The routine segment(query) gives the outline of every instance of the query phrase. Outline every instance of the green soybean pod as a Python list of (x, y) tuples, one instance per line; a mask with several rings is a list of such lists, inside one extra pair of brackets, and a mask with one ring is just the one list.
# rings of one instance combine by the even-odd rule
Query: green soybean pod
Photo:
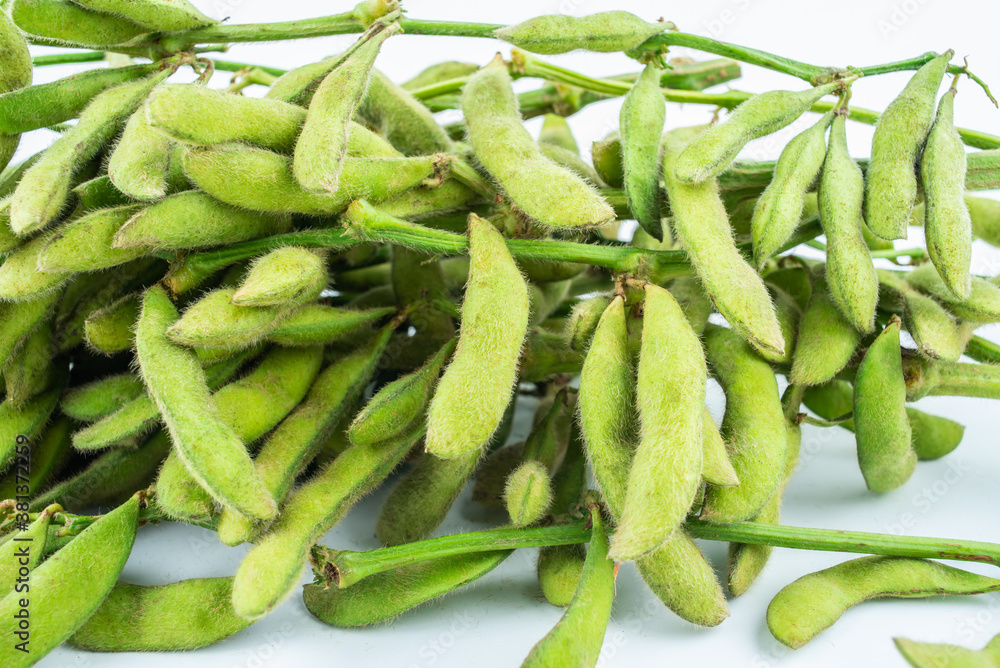
[(69, 0), (16, 0), (9, 6), (10, 15), (19, 28), (30, 35), (47, 38), (64, 43), (68, 46), (99, 48), (121, 44), (149, 31), (144, 27), (124, 18), (88, 10)]
[[(340, 628), (353, 628), (373, 625), (385, 622), (417, 606), (440, 597), (475, 581), (487, 574), (513, 554), (514, 550), (475, 552), (415, 563), (372, 575), (345, 589), (319, 578), (323, 576), (322, 563), (316, 564), (315, 550), (313, 559), (318, 581), (304, 586), (303, 597), (306, 606), (313, 615), (325, 623)], [(393, 596), (385, 596), (387, 591), (394, 592)]]
[(266, 614), (282, 601), (297, 586), (311, 547), (319, 537), (340, 520), (354, 502), (383, 480), (401, 461), (423, 435), (422, 428), (396, 439), (371, 446), (352, 445), (312, 479), (296, 491), (286, 503), (277, 519), (246, 556), (236, 574), (233, 593), (233, 605), (237, 614), (248, 619), (256, 619)]
[(396, 313), (396, 309), (392, 307), (373, 308), (366, 310), (353, 310), (336, 308), (322, 304), (308, 304), (298, 308), (268, 333), (267, 340), (282, 346), (300, 346), (332, 343), (356, 333), (361, 332), (376, 322)]
[(93, 615), (67, 640), (73, 646), (93, 652), (173, 651), (197, 649), (230, 637), (248, 627), (252, 623), (234, 613), (231, 602), (233, 577), (217, 577), (185, 580), (157, 586), (141, 586), (119, 580)]
[(924, 598), (941, 595), (971, 595), (1000, 590), (1000, 580), (980, 575), (928, 560), (899, 557), (872, 556), (850, 560), (827, 569), (803, 576), (780, 591), (768, 606), (767, 617), (768, 628), (777, 640), (794, 649), (801, 647), (833, 624), (851, 607), (865, 601), (880, 598)]
[[(539, 144), (547, 144), (557, 146), (574, 154), (579, 155), (580, 150), (572, 131), (565, 117), (557, 114), (548, 113), (543, 115), (543, 123), (539, 133), (538, 140)], [(657, 135), (662, 132), (662, 127)]]
[(893, 639), (896, 647), (906, 661), (914, 668), (995, 668), (1000, 662), (1000, 636), (995, 636), (982, 650), (972, 650), (955, 645), (919, 642), (899, 637)]
[[(224, 245), (288, 232), (291, 228), (291, 221), (288, 215), (255, 213), (225, 204), (202, 192), (189, 191), (172, 195), (147, 207), (138, 210), (115, 231), (111, 244), (114, 249), (139, 251), (160, 250), (184, 250)], [(198, 225), (191, 225), (192, 220), (200, 221)]]
[(123, 17), (153, 32), (166, 32), (188, 30), (204, 27), (218, 23), (200, 12), (187, 0), (72, 0), (75, 4), (94, 11)]
[(50, 232), (36, 236), (21, 246), (0, 264), (0, 300), (17, 301), (29, 300), (34, 301), (59, 289), (69, 280), (70, 274), (62, 272), (41, 272), (37, 270), (37, 261), (47, 245), (54, 238), (54, 233)]
[(729, 610), (724, 593), (712, 567), (702, 554), (694, 541), (681, 527), (653, 552), (636, 561), (640, 576), (662, 603), (680, 617), (692, 623), (709, 627), (717, 626), (729, 616)]
[(868, 488), (876, 492), (886, 492), (901, 486), (913, 473), (917, 458), (912, 446), (912, 432), (905, 408), (906, 380), (903, 374), (899, 340), (900, 321), (895, 317), (878, 336), (868, 349), (858, 368), (854, 386), (853, 415), (857, 439), (859, 464)]
[[(688, 323), (680, 307), (668, 291), (653, 284), (647, 284), (644, 289), (642, 340), (638, 366), (636, 399), (641, 423), (640, 438), (629, 472), (622, 516), (612, 537), (611, 557), (617, 560), (631, 560), (656, 548), (675, 530), (686, 515), (700, 486), (703, 461), (703, 420), (707, 375), (706, 363), (699, 339)], [(665, 478), (672, 484), (663, 485)]]
[(663, 230), (661, 219), (660, 171), (662, 164), (659, 158), (660, 140), (665, 122), (666, 102), (661, 91), (659, 81), (659, 68), (651, 62), (646, 67), (636, 82), (626, 95), (620, 113), (620, 125), (621, 147), (626, 199), (632, 214), (646, 232), (658, 240), (662, 240)]
[(455, 146), (444, 129), (436, 122), (431, 111), (404, 88), (397, 85), (377, 69), (372, 68), (367, 93), (361, 101), (357, 110), (358, 118), (374, 129), (394, 147), (405, 155), (422, 155), (454, 152)]
[(53, 513), (61, 511), (59, 505), (53, 505), (40, 512), (35, 520), (22, 530), (16, 532), (12, 538), (0, 545), (0, 596), (5, 597), (14, 590), (18, 582), (26, 582), (31, 571), (37, 567), (46, 553), (46, 544)]
[(134, 343), (134, 327), (140, 312), (139, 293), (130, 293), (100, 309), (91, 312), (84, 324), (84, 338), (91, 349), (107, 354), (112, 354), (130, 349)]
[(710, 325), (705, 331), (705, 346), (712, 373), (726, 394), (726, 407), (721, 431), (730, 448), (730, 458), (741, 484), (730, 487), (712, 487), (707, 492), (701, 516), (708, 521), (726, 523), (744, 521), (758, 514), (781, 482), (788, 449), (785, 420), (775, 377), (768, 363), (761, 359), (734, 331)]
[(473, 63), (457, 61), (443, 61), (429, 66), (410, 79), (402, 83), (401, 87), (410, 91), (417, 90), (430, 85), (453, 79), (467, 77), (478, 70), (479, 66)]
[(586, 352), (589, 348), (601, 317), (612, 299), (611, 295), (605, 294), (600, 294), (578, 302), (572, 306), (570, 316), (567, 321), (565, 335), (568, 346), (574, 351)]
[[(526, 335), (530, 309), (527, 285), (512, 258), (502, 235), (487, 221), (471, 213), (469, 219), (470, 273), (462, 310), (461, 329), (456, 351), (437, 386), (428, 411), (426, 447), (429, 452), (442, 458), (453, 458), (482, 448), (490, 439), (501, 422), (516, 381), (521, 350)], [(490, 361), (491, 374), (481, 373), (485, 359)]]
[(144, 80), (122, 84), (98, 94), (84, 109), (77, 124), (47, 149), (42, 157), (25, 173), (13, 195), (11, 206), (11, 227), (17, 234), (27, 234), (43, 228), (54, 222), (65, 206), (74, 173), (95, 156), (117, 131), (119, 124), (130, 116), (154, 87), (171, 74), (170, 70), (165, 70)]
[(701, 475), (705, 482), (715, 486), (731, 486), (739, 484), (739, 480), (727, 453), (725, 444), (720, 432), (706, 406), (702, 411), (703, 435), (703, 463)]
[(462, 93), (462, 107), (471, 145), (477, 158), (486, 170), (499, 184), (519, 209), (527, 215), (545, 225), (558, 228), (580, 228), (600, 226), (614, 219), (614, 211), (597, 192), (580, 178), (542, 156), (537, 145), (522, 125), (517, 103), (506, 66), (501, 59), (496, 59), (469, 79)]
[(10, 197), (0, 199), (0, 257), (16, 250), (23, 240), (16, 235), (10, 227)]
[(237, 305), (262, 307), (267, 306), (278, 306), (288, 303), (300, 303), (306, 294), (313, 298), (325, 289), (329, 280), (325, 260), (325, 254), (301, 247), (288, 246), (276, 250), (254, 259), (241, 284), (232, 297), (233, 303)]
[(294, 175), (299, 184), (308, 191), (336, 193), (348, 144), (349, 123), (368, 88), (369, 75), (383, 42), (399, 30), (399, 23), (393, 23), (378, 31), (367, 30), (359, 40), (361, 44), (342, 62), (326, 76), (313, 95), (306, 118), (294, 149), (293, 167)]
[(823, 166), (826, 153), (826, 131), (834, 117), (832, 112), (824, 115), (820, 121), (790, 140), (781, 153), (775, 166), (774, 175), (764, 192), (758, 199), (754, 207), (751, 222), (754, 262), (758, 270), (778, 251), (796, 229), (802, 217), (806, 195)]
[(552, 481), (547, 468), (538, 460), (528, 459), (508, 475), (503, 492), (503, 500), (512, 525), (516, 527), (524, 527), (534, 524), (546, 514), (552, 502)]
[(888, 240), (906, 238), (907, 223), (917, 196), (917, 161), (934, 121), (936, 95), (954, 52), (950, 50), (925, 64), (914, 74), (907, 85), (880, 116), (873, 135), (870, 162), (866, 175), (866, 184), (864, 217), (871, 231), (881, 238)]
[(113, 184), (109, 176), (105, 174), (83, 182), (73, 188), (71, 192), (75, 195), (80, 210), (86, 212), (92, 212), (97, 209), (121, 206), (137, 203), (136, 199), (126, 195)]
[(99, 210), (81, 217), (54, 230), (36, 260), (37, 270), (44, 273), (67, 274), (72, 272), (93, 271), (118, 266), (147, 255), (149, 250), (142, 248), (116, 248), (112, 244), (115, 234), (128, 220), (141, 211), (143, 205), (128, 205), (120, 207)]
[(830, 292), (842, 314), (859, 332), (866, 333), (873, 331), (879, 283), (862, 231), (865, 225), (862, 215), (864, 184), (861, 172), (848, 152), (846, 140), (846, 115), (838, 113), (831, 126), (829, 145), (820, 178), (818, 198), (821, 224), (827, 239), (827, 254), (826, 277)]
[(780, 355), (764, 350), (758, 350), (757, 353), (766, 360), (775, 364), (788, 364), (792, 362), (793, 352), (795, 348), (802, 312), (795, 300), (789, 295), (778, 287), (768, 284), (767, 286), (775, 307), (775, 313), (781, 328), (784, 345), (784, 353)]
[(530, 52), (546, 55), (560, 54), (580, 49), (606, 53), (628, 50), (669, 28), (669, 24), (662, 22), (650, 23), (628, 12), (616, 10), (586, 15), (581, 17), (559, 14), (539, 16), (517, 24), (500, 28), (494, 32), (494, 37)]
[(624, 171), (620, 132), (616, 130), (600, 140), (593, 142), (591, 148), (591, 160), (595, 170), (603, 181), (609, 186), (619, 188), (624, 187)]
[[(236, 349), (249, 347), (262, 339), (293, 311), (296, 303), (288, 303), (278, 306), (259, 307), (238, 305), (232, 302), (237, 288), (221, 288), (210, 293), (187, 308), (182, 317), (169, 328), (168, 335), (171, 341), (187, 346), (206, 348)], [(311, 298), (318, 296), (318, 290)]]
[[(304, 400), (286, 417), (265, 442), (255, 458), (254, 465), (264, 484), (280, 506), (293, 487), (296, 478), (313, 460), (336, 427), (347, 415), (372, 378), (393, 329), (388, 327), (381, 331), (373, 342), (333, 362), (317, 376)], [(218, 534), (224, 544), (233, 545), (252, 540), (261, 529), (260, 524), (225, 507), (219, 517)]]
[(683, 183), (674, 176), (674, 167), (685, 142), (695, 130), (683, 128), (668, 132), (664, 137), (663, 166), (664, 181), (673, 212), (673, 224), (707, 292), (723, 317), (756, 347), (783, 354), (783, 336), (767, 289), (757, 272), (750, 266), (736, 248), (725, 208), (720, 197), (717, 183), (713, 178), (698, 184)]
[(957, 361), (964, 351), (966, 344), (966, 340), (959, 325), (939, 302), (914, 290), (902, 277), (892, 272), (880, 269), (877, 272), (885, 299), (882, 307), (901, 314), (904, 326), (914, 339), (919, 353), (932, 359), (942, 359), (948, 361)]
[(308, 215), (330, 215), (342, 213), (353, 200), (363, 198), (376, 203), (408, 190), (433, 175), (439, 166), (439, 156), (369, 158), (348, 156), (344, 159), (338, 189), (335, 194), (309, 192), (300, 186), (294, 176), (290, 158), (266, 150), (235, 144), (223, 144), (210, 148), (188, 147), (183, 158), (185, 172), (193, 183), (213, 197), (232, 206), (268, 213), (296, 213)]
[(5, 384), (6, 400), (17, 406), (24, 406), (30, 399), (47, 390), (54, 373), (55, 357), (55, 347), (54, 334), (51, 324), (45, 324), (36, 330), (27, 340), (18, 353), (4, 361), (0, 373)]
[(692, 140), (677, 157), (676, 164), (671, 166), (673, 176), (682, 183), (700, 183), (717, 175), (728, 166), (749, 141), (766, 136), (792, 123), (824, 96), (837, 92), (844, 84), (838, 81), (802, 91), (775, 90), (756, 95), (739, 105), (724, 122), (711, 126)]
[[(398, 307), (406, 309), (409, 305), (418, 303), (428, 295), (439, 293), (445, 295), (449, 293), (441, 263), (428, 258), (425, 254), (402, 246), (395, 246), (392, 250), (390, 264), (390, 280)], [(411, 340), (411, 347), (422, 354), (425, 350), (428, 356), (454, 337), (456, 328), (452, 317), (435, 309), (417, 309), (409, 315), (410, 324), (417, 330), (415, 336)]]
[(111, 155), (108, 164), (108, 177), (117, 189), (129, 197), (137, 200), (146, 201), (161, 199), (166, 195), (168, 185), (167, 180), (170, 167), (170, 139), (150, 126), (146, 118), (144, 109), (140, 108), (131, 115), (120, 138)]
[(586, 550), (580, 545), (567, 545), (565, 546), (544, 547), (539, 550), (537, 566), (538, 581), (542, 592), (545, 598), (550, 604), (560, 607), (567, 607), (571, 602), (581, 577), (586, 554)]
[(21, 406), (17, 406), (8, 398), (0, 404), (0, 472), (6, 470), (13, 461), (17, 447), (22, 444), (25, 437), (32, 442), (42, 431), (57, 405), (59, 396), (62, 391), (63, 382), (57, 381), (51, 389), (34, 397)]
[[(29, 86), (32, 80), (32, 62), (27, 43), (24, 37), (6, 12), (0, 12), (0, 59), (5, 65), (0, 77), (0, 95)], [(0, 171), (5, 169), (16, 152), (20, 139), (20, 134), (12, 133), (10, 134), (0, 134)]]
[(0, 499), (14, 499), (19, 492), (37, 494), (46, 490), (66, 463), (71, 454), (71, 420), (64, 416), (53, 421), (38, 440), (31, 447), (31, 469), (26, 478), (15, 469), (8, 472), (0, 481)]
[(60, 410), (69, 417), (82, 422), (94, 422), (116, 411), (120, 406), (144, 393), (144, 386), (142, 380), (130, 372), (105, 377), (87, 384), (73, 388), (61, 397), (59, 404)]
[(1000, 247), (1000, 204), (996, 200), (980, 197), (975, 197), (966, 195), (965, 200), (969, 211), (974, 236), (995, 247)]
[(817, 385), (827, 382), (846, 366), (853, 356), (861, 337), (857, 329), (846, 320), (834, 302), (827, 287), (824, 274), (818, 273), (813, 276), (813, 286), (809, 301), (801, 319), (789, 379), (791, 383), (799, 385)]
[(277, 510), (274, 501), (263, 486), (241, 439), (215, 415), (203, 372), (194, 353), (177, 346), (167, 337), (167, 330), (178, 318), (177, 312), (162, 287), (153, 287), (146, 292), (136, 334), (136, 349), (140, 367), (149, 392), (158, 407), (177, 450), (197, 480), (218, 500), (246, 514), (263, 519), (272, 518)]
[[(7, 359), (21, 348), (30, 335), (43, 323), (53, 316), (57, 302), (61, 296), (61, 291), (50, 291), (37, 297), (17, 302), (0, 302), (0, 358)], [(2, 274), (2, 265), (0, 265), (0, 274)]]
[(615, 575), (614, 562), (609, 556), (609, 546), (600, 511), (596, 504), (589, 510), (592, 533), (582, 574), (576, 592), (565, 613), (557, 624), (531, 651), (521, 666), (596, 666), (610, 616), (615, 594)]
[(131, 551), (138, 528), (139, 509), (145, 505), (144, 493), (137, 493), (128, 501), (97, 520), (32, 572), (29, 578), (33, 624), (29, 635), (18, 636), (16, 613), (22, 610), (23, 593), (9, 592), (0, 602), (6, 635), (26, 643), (20, 647), (14, 642), (5, 643), (0, 649), (0, 661), (11, 668), (33, 665), (67, 639), (95, 612), (114, 585)]
[(948, 288), (960, 299), (968, 298), (971, 290), (970, 274), (972, 235), (972, 221), (964, 196), (964, 186), (967, 164), (965, 147), (954, 125), (954, 100), (956, 91), (954, 83), (941, 99), (934, 123), (930, 130), (920, 161), (920, 172), (925, 202), (925, 235), (928, 254)]
[(973, 323), (1000, 322), (1000, 287), (980, 277), (972, 276), (970, 280), (970, 292), (966, 298), (960, 299), (950, 290), (934, 266), (930, 264), (922, 264), (904, 275), (906, 282), (914, 288), (938, 301), (952, 313), (964, 321)]
[(109, 502), (116, 503), (140, 489), (144, 489), (154, 481), (158, 469), (171, 448), (170, 437), (162, 430), (136, 449), (116, 448), (103, 453), (80, 472), (48, 489), (45, 493), (32, 500), (30, 508), (34, 511), (53, 503), (58, 503), (71, 510), (81, 510)]

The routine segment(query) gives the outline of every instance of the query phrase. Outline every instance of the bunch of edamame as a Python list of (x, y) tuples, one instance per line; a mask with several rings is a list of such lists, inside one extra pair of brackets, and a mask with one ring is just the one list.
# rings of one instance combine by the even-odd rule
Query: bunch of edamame
[[(694, 624), (717, 626), (729, 615), (726, 593), (693, 537), (730, 541), (727, 590), (736, 597), (752, 586), (774, 546), (872, 554), (799, 579), (773, 598), (766, 620), (777, 640), (798, 648), (864, 599), (996, 592), (1000, 582), (928, 558), (1000, 563), (1000, 545), (781, 527), (781, 493), (796, 467), (802, 422), (849, 429), (856, 435), (860, 476), (849, 482), (882, 494), (904, 485), (920, 461), (944, 457), (960, 444), (964, 427), (906, 404), (929, 394), (1000, 398), (1000, 347), (974, 334), (977, 326), (1000, 321), (1000, 282), (970, 273), (972, 238), (1000, 246), (1000, 204), (967, 193), (1000, 186), (1000, 136), (954, 127), (953, 110), (960, 79), (982, 84), (950, 51), (872, 67), (818, 67), (693, 35), (619, 10), (581, 17), (543, 16), (512, 26), (426, 21), (404, 16), (396, 0), (367, 0), (343, 14), (284, 24), (220, 25), (184, 0), (12, 0), (0, 6), (0, 474), (1, 665), (31, 666), (63, 641), (91, 651), (183, 650), (205, 646), (243, 630), (291, 596), (308, 564), (317, 578), (303, 593), (310, 612), (329, 624), (351, 628), (383, 622), (481, 578), (520, 548), (539, 547), (538, 580), (545, 599), (567, 611), (524, 661), (527, 666), (594, 666), (612, 610), (616, 563), (632, 561), (663, 605)], [(163, 520), (212, 528), (226, 545), (252, 544), (234, 575), (148, 587), (117, 579), (142, 525)], [(507, 61), (434, 64), (410, 81), (396, 84), (374, 67), (383, 43), (402, 34), (493, 38), (514, 46)], [(222, 44), (359, 32), (347, 51), (287, 72), (213, 58)], [(317, 544), (359, 498), (381, 485), (393, 485), (374, 528), (383, 549), (358, 553)], [(565, 118), (596, 101), (624, 95), (619, 127), (583, 157)], [(537, 57), (580, 50), (625, 53), (643, 66), (618, 77), (595, 79)], [(851, 105), (851, 85), (861, 77), (915, 69), (909, 84), (882, 114)], [(468, 484), (474, 501), (502, 516), (492, 530), (430, 538)], [(996, 666), (996, 641), (980, 654), (897, 640), (913, 666)], [(803, 80), (795, 90), (705, 92), (740, 75), (740, 63), (770, 68)], [(819, 114), (772, 162), (738, 162), (740, 149), (812, 112)], [(701, 103), (733, 112), (703, 127), (673, 127), (667, 102)], [(518, 396), (539, 397), (531, 432), (522, 443), (506, 444)], [(49, 148), (11, 167), (20, 134), (46, 128), (60, 135)], [(114, 61), (51, 83), (30, 85), (36, 65)], [(876, 123), (869, 160), (855, 160), (847, 143), (847, 120)], [(726, 415), (718, 428), (704, 406), (710, 377), (726, 392)], [(25, 606), (14, 582), (26, 576), (32, 593), (30, 647), (18, 611)], [(895, 249), (910, 225), (924, 225), (927, 249)], [(665, 57), (674, 44), (725, 57), (701, 62)], [(214, 70), (234, 71), (229, 89), (208, 87)], [(32, 60), (28, 44), (75, 49)], [(464, 120), (441, 126), (433, 113), (456, 107)], [(804, 243), (825, 251), (823, 262), (793, 254)], [(630, 242), (617, 240), (620, 220), (638, 221)], [(542, 86), (516, 95), (517, 78), (542, 79)], [(182, 67), (195, 70), (195, 84), (170, 81)], [(544, 116), (538, 140), (522, 123)]]

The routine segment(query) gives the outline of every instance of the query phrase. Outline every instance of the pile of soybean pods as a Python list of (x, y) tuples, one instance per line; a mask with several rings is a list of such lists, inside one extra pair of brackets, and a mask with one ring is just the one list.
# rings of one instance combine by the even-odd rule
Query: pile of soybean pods
[[(0, 167), (8, 166), (22, 133), (48, 127), (60, 134), (49, 148), (0, 174), (0, 450), (3, 541), (0, 545), (0, 665), (30, 666), (63, 642), (92, 651), (182, 650), (205, 646), (243, 630), (293, 594), (310, 562), (317, 575), (304, 600), (319, 620), (344, 628), (377, 624), (479, 579), (522, 546), (539, 546), (538, 579), (546, 600), (567, 609), (558, 625), (535, 646), (524, 665), (594, 666), (611, 613), (616, 563), (631, 561), (665, 607), (694, 624), (716, 626), (729, 615), (724, 587), (692, 538), (690, 526), (777, 525), (783, 487), (795, 469), (802, 421), (853, 430), (863, 482), (880, 494), (905, 484), (920, 460), (940, 458), (960, 444), (963, 426), (905, 405), (931, 393), (1000, 398), (1000, 348), (973, 333), (983, 323), (1000, 321), (1000, 284), (969, 272), (973, 236), (1000, 245), (1000, 204), (965, 193), (1000, 185), (1000, 154), (990, 149), (967, 154), (952, 114), (958, 79), (968, 73), (947, 53), (926, 59), (877, 122), (869, 161), (853, 160), (845, 137), (853, 70), (836, 71), (812, 88), (750, 95), (720, 122), (667, 130), (665, 91), (698, 91), (740, 76), (735, 60), (671, 61), (643, 46), (674, 27), (619, 11), (581, 17), (545, 16), (487, 34), (515, 46), (510, 62), (436, 64), (400, 86), (373, 67), (381, 45), (406, 29), (397, 2), (365, 1), (348, 15), (362, 36), (344, 53), (279, 74), (260, 68), (241, 70), (228, 91), (206, 86), (216, 63), (195, 48), (136, 61), (138, 44), (168, 44), (216, 25), (184, 0), (12, 0), (0, 13)], [(779, 641), (798, 648), (864, 599), (996, 592), (1000, 581), (927, 560), (888, 555), (859, 558), (790, 583), (767, 609), (768, 626)], [(546, 55), (578, 50), (633, 53), (646, 68), (608, 81), (625, 88), (619, 128), (582, 157), (564, 117), (607, 95), (559, 82), (516, 96), (510, 84)], [(140, 527), (163, 520), (212, 528), (225, 545), (253, 544), (235, 575), (147, 587), (118, 580)], [(392, 485), (374, 529), (384, 550), (352, 554), (315, 545), (361, 497), (384, 483)], [(98, 48), (116, 54), (111, 65), (34, 87), (28, 44)], [(503, 515), (496, 530), (477, 533), (428, 540), (468, 484), (474, 501)], [(977, 652), (898, 639), (899, 649), (914, 666), (997, 666), (1000, 645)], [(812, 109), (820, 119), (789, 141), (776, 162), (733, 162), (746, 143), (784, 128)], [(770, 546), (731, 543), (726, 586), (733, 597), (745, 592), (766, 564)], [(518, 395), (539, 397), (532, 430), (524, 443), (505, 445)], [(721, 429), (706, 411), (706, 383), (711, 376), (727, 395)], [(923, 225), (927, 250), (895, 252), (910, 225)], [(806, 241), (825, 250), (825, 262), (786, 253)], [(30, 638), (19, 618), (22, 580), (30, 589)], [(433, 111), (461, 109), (463, 122), (440, 126)], [(617, 240), (620, 219), (640, 225), (629, 243)], [(544, 114), (541, 136), (533, 140), (521, 122)], [(201, 75), (196, 83), (169, 83), (182, 66)], [(875, 268), (873, 258), (905, 258), (894, 270)], [(269, 86), (262, 98), (242, 95), (249, 85)], [(110, 505), (104, 515), (72, 514)]]

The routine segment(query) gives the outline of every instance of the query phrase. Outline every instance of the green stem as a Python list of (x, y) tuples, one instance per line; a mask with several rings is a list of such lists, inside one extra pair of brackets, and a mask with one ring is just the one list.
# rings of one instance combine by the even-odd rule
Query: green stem
[(232, 61), (228, 61), (216, 59), (212, 59), (216, 70), (236, 73), (246, 70), (259, 70), (268, 74), (274, 77), (279, 77), (288, 71), (279, 68), (250, 64)]
[(38, 67), (64, 64), (98, 62), (103, 61), (106, 57), (106, 53), (102, 51), (91, 51), (87, 52), (77, 52), (63, 53), (40, 56), (36, 56), (32, 58), (33, 66)]
[(979, 336), (974, 335), (967, 345), (965, 352), (967, 356), (981, 363), (996, 364), (1000, 364), (1000, 345), (994, 342)]
[(226, 25), (220, 24), (198, 29), (166, 34), (148, 46), (156, 46), (167, 52), (175, 52), (189, 50), (193, 45), (211, 43), (237, 43), (294, 40), (342, 34), (363, 32), (366, 26), (351, 12), (341, 14), (286, 22)]
[(964, 396), (991, 399), (1000, 399), (1000, 365), (963, 363), (959, 362), (932, 361), (916, 355), (909, 355), (903, 358), (903, 371), (906, 382), (908, 401), (914, 401), (925, 396)]
[(870, 251), (871, 258), (890, 259), (896, 259), (901, 257), (920, 258), (928, 257), (926, 251), (922, 248), (909, 248), (905, 249), (897, 249), (875, 250)]

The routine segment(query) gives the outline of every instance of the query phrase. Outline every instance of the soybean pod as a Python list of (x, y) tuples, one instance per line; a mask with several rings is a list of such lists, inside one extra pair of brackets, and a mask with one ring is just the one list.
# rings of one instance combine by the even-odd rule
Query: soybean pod
[(658, 240), (662, 240), (661, 207), (659, 183), (662, 164), (659, 159), (660, 139), (665, 121), (666, 103), (659, 86), (659, 70), (655, 64), (648, 64), (625, 98), (620, 115), (621, 149), (624, 172), (625, 194), (632, 214), (647, 233)]

